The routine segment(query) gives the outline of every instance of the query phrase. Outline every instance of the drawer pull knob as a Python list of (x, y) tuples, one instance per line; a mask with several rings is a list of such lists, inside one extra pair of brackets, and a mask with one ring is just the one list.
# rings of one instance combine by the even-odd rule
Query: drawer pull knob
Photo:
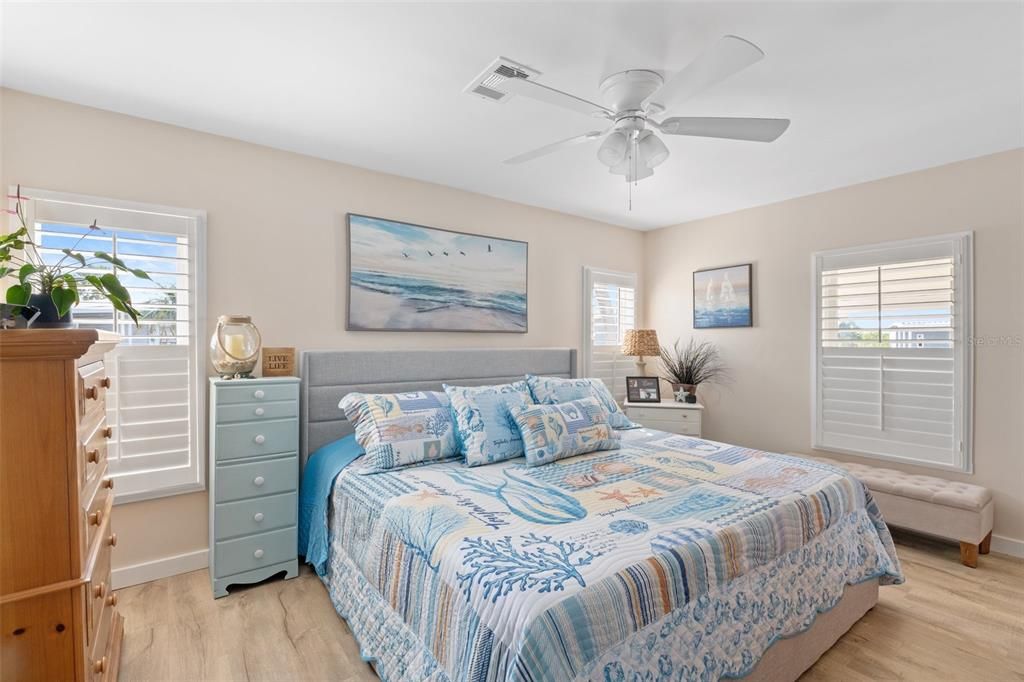
[(98, 599), (103, 597), (105, 593), (106, 589), (105, 583), (101, 581), (101, 583), (93, 588), (94, 597)]
[(108, 540), (108, 544), (112, 547), (117, 547), (118, 537), (116, 533), (112, 533), (109, 537)]
[(107, 605), (112, 606), (116, 606), (118, 602), (118, 593), (111, 593), (108, 597), (106, 601)]
[(88, 399), (94, 400), (98, 399), (98, 392), (96, 386), (91, 386), (86, 388), (85, 393), (85, 398)]
[(257, 559), (261, 559), (264, 555), (264, 550), (262, 549), (258, 549), (254, 551), (254, 557)]
[(99, 526), (101, 523), (103, 518), (103, 514), (102, 510), (98, 510), (98, 511), (90, 513), (88, 517), (89, 524)]
[(253, 518), (255, 522), (259, 523), (263, 521), (265, 515), (261, 512), (256, 512), (258, 513), (255, 513)]
[(102, 435), (104, 439), (110, 439), (112, 436), (113, 431), (111, 426), (108, 426), (103, 429)]
[(253, 484), (258, 487), (264, 486), (263, 485), (265, 481), (264, 477), (260, 476), (254, 477)]
[(263, 416), (265, 412), (263, 407), (255, 408), (254, 413), (257, 416)]
[(265, 440), (265, 436), (261, 434), (255, 436), (253, 440), (254, 440), (255, 443), (260, 445), (264, 444)]
[(109, 377), (105, 377), (99, 382), (101, 387), (108, 389), (111, 387), (111, 380)]
[(112, 489), (114, 486), (114, 480), (111, 478), (105, 478), (102, 483), (102, 487), (109, 489)]
[(90, 463), (97, 463), (99, 460), (99, 449), (93, 449), (88, 451), (87, 452), (87, 461)]
[(254, 398), (259, 399), (263, 399), (265, 396), (265, 392), (262, 390), (256, 390), (253, 394)]
[(100, 659), (97, 659), (93, 664), (93, 669), (92, 667), (94, 673), (102, 673), (106, 671), (107, 665), (107, 657), (105, 656)]

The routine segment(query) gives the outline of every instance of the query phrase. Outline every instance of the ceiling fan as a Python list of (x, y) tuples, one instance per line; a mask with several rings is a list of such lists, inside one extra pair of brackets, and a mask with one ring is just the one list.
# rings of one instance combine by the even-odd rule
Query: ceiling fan
[[(654, 169), (667, 159), (670, 152), (658, 135), (679, 135), (765, 142), (775, 141), (790, 125), (789, 119), (761, 118), (681, 117), (661, 118), (662, 114), (675, 108), (686, 100), (762, 59), (765, 55), (755, 44), (736, 36), (726, 35), (668, 81), (655, 71), (636, 69), (616, 73), (601, 81), (600, 88), (604, 106), (538, 83), (531, 77), (537, 74), (506, 62), (491, 73), (489, 81), (481, 82), (499, 93), (516, 94), (610, 121), (607, 127), (553, 143), (505, 160), (507, 164), (523, 163), (574, 145), (601, 140), (597, 156), (612, 174), (623, 175), (628, 183), (633, 183), (653, 175)], [(495, 95), (478, 90), (476, 94), (498, 99)]]

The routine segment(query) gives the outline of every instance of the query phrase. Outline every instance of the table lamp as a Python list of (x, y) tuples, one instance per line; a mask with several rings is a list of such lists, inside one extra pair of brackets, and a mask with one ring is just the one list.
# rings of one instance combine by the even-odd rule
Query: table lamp
[(622, 349), (623, 355), (637, 357), (636, 364), (638, 373), (642, 376), (646, 376), (645, 370), (646, 364), (644, 356), (660, 356), (660, 347), (655, 329), (632, 329), (626, 331)]

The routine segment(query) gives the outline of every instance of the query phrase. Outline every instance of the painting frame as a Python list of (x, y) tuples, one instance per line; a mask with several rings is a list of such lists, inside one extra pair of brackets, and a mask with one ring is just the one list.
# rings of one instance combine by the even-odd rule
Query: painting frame
[[(406, 221), (348, 212), (346, 216), (346, 283), (347, 289), (345, 319), (345, 331), (390, 332), (449, 332), (472, 333), (504, 333), (525, 334), (529, 332), (529, 245), (527, 241), (413, 223)], [(522, 246), (522, 325), (515, 328), (468, 328), (464, 326), (449, 326), (445, 325), (417, 327), (361, 324), (354, 321), (353, 288), (359, 286), (353, 284), (353, 219), (360, 221), (372, 221), (400, 226), (408, 228), (447, 235), (451, 238), (468, 238), (485, 240), (495, 244), (499, 243)]]
[(660, 386), (660, 381), (659, 377), (640, 376), (626, 376), (627, 401), (630, 403), (661, 403)]
[[(700, 269), (693, 272), (692, 283), (692, 301), (693, 329), (750, 328), (754, 326), (754, 293), (753, 264), (748, 262), (739, 264)], [(698, 291), (702, 288), (708, 290), (707, 284), (699, 282), (704, 278), (713, 283), (713, 274), (721, 272), (725, 274), (732, 272), (737, 273), (743, 271), (747, 292), (747, 301), (745, 319), (741, 316), (738, 322), (720, 323), (721, 313), (711, 313), (711, 320), (701, 318), (708, 318), (708, 313), (704, 311), (704, 306), (698, 305)]]

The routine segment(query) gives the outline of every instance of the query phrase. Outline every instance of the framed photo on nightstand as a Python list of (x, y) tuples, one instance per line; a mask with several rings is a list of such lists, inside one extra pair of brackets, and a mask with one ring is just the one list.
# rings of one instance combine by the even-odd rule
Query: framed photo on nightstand
[(627, 392), (627, 401), (633, 403), (658, 403), (661, 401), (660, 392), (660, 381), (658, 377), (652, 377), (635, 376), (626, 378)]

